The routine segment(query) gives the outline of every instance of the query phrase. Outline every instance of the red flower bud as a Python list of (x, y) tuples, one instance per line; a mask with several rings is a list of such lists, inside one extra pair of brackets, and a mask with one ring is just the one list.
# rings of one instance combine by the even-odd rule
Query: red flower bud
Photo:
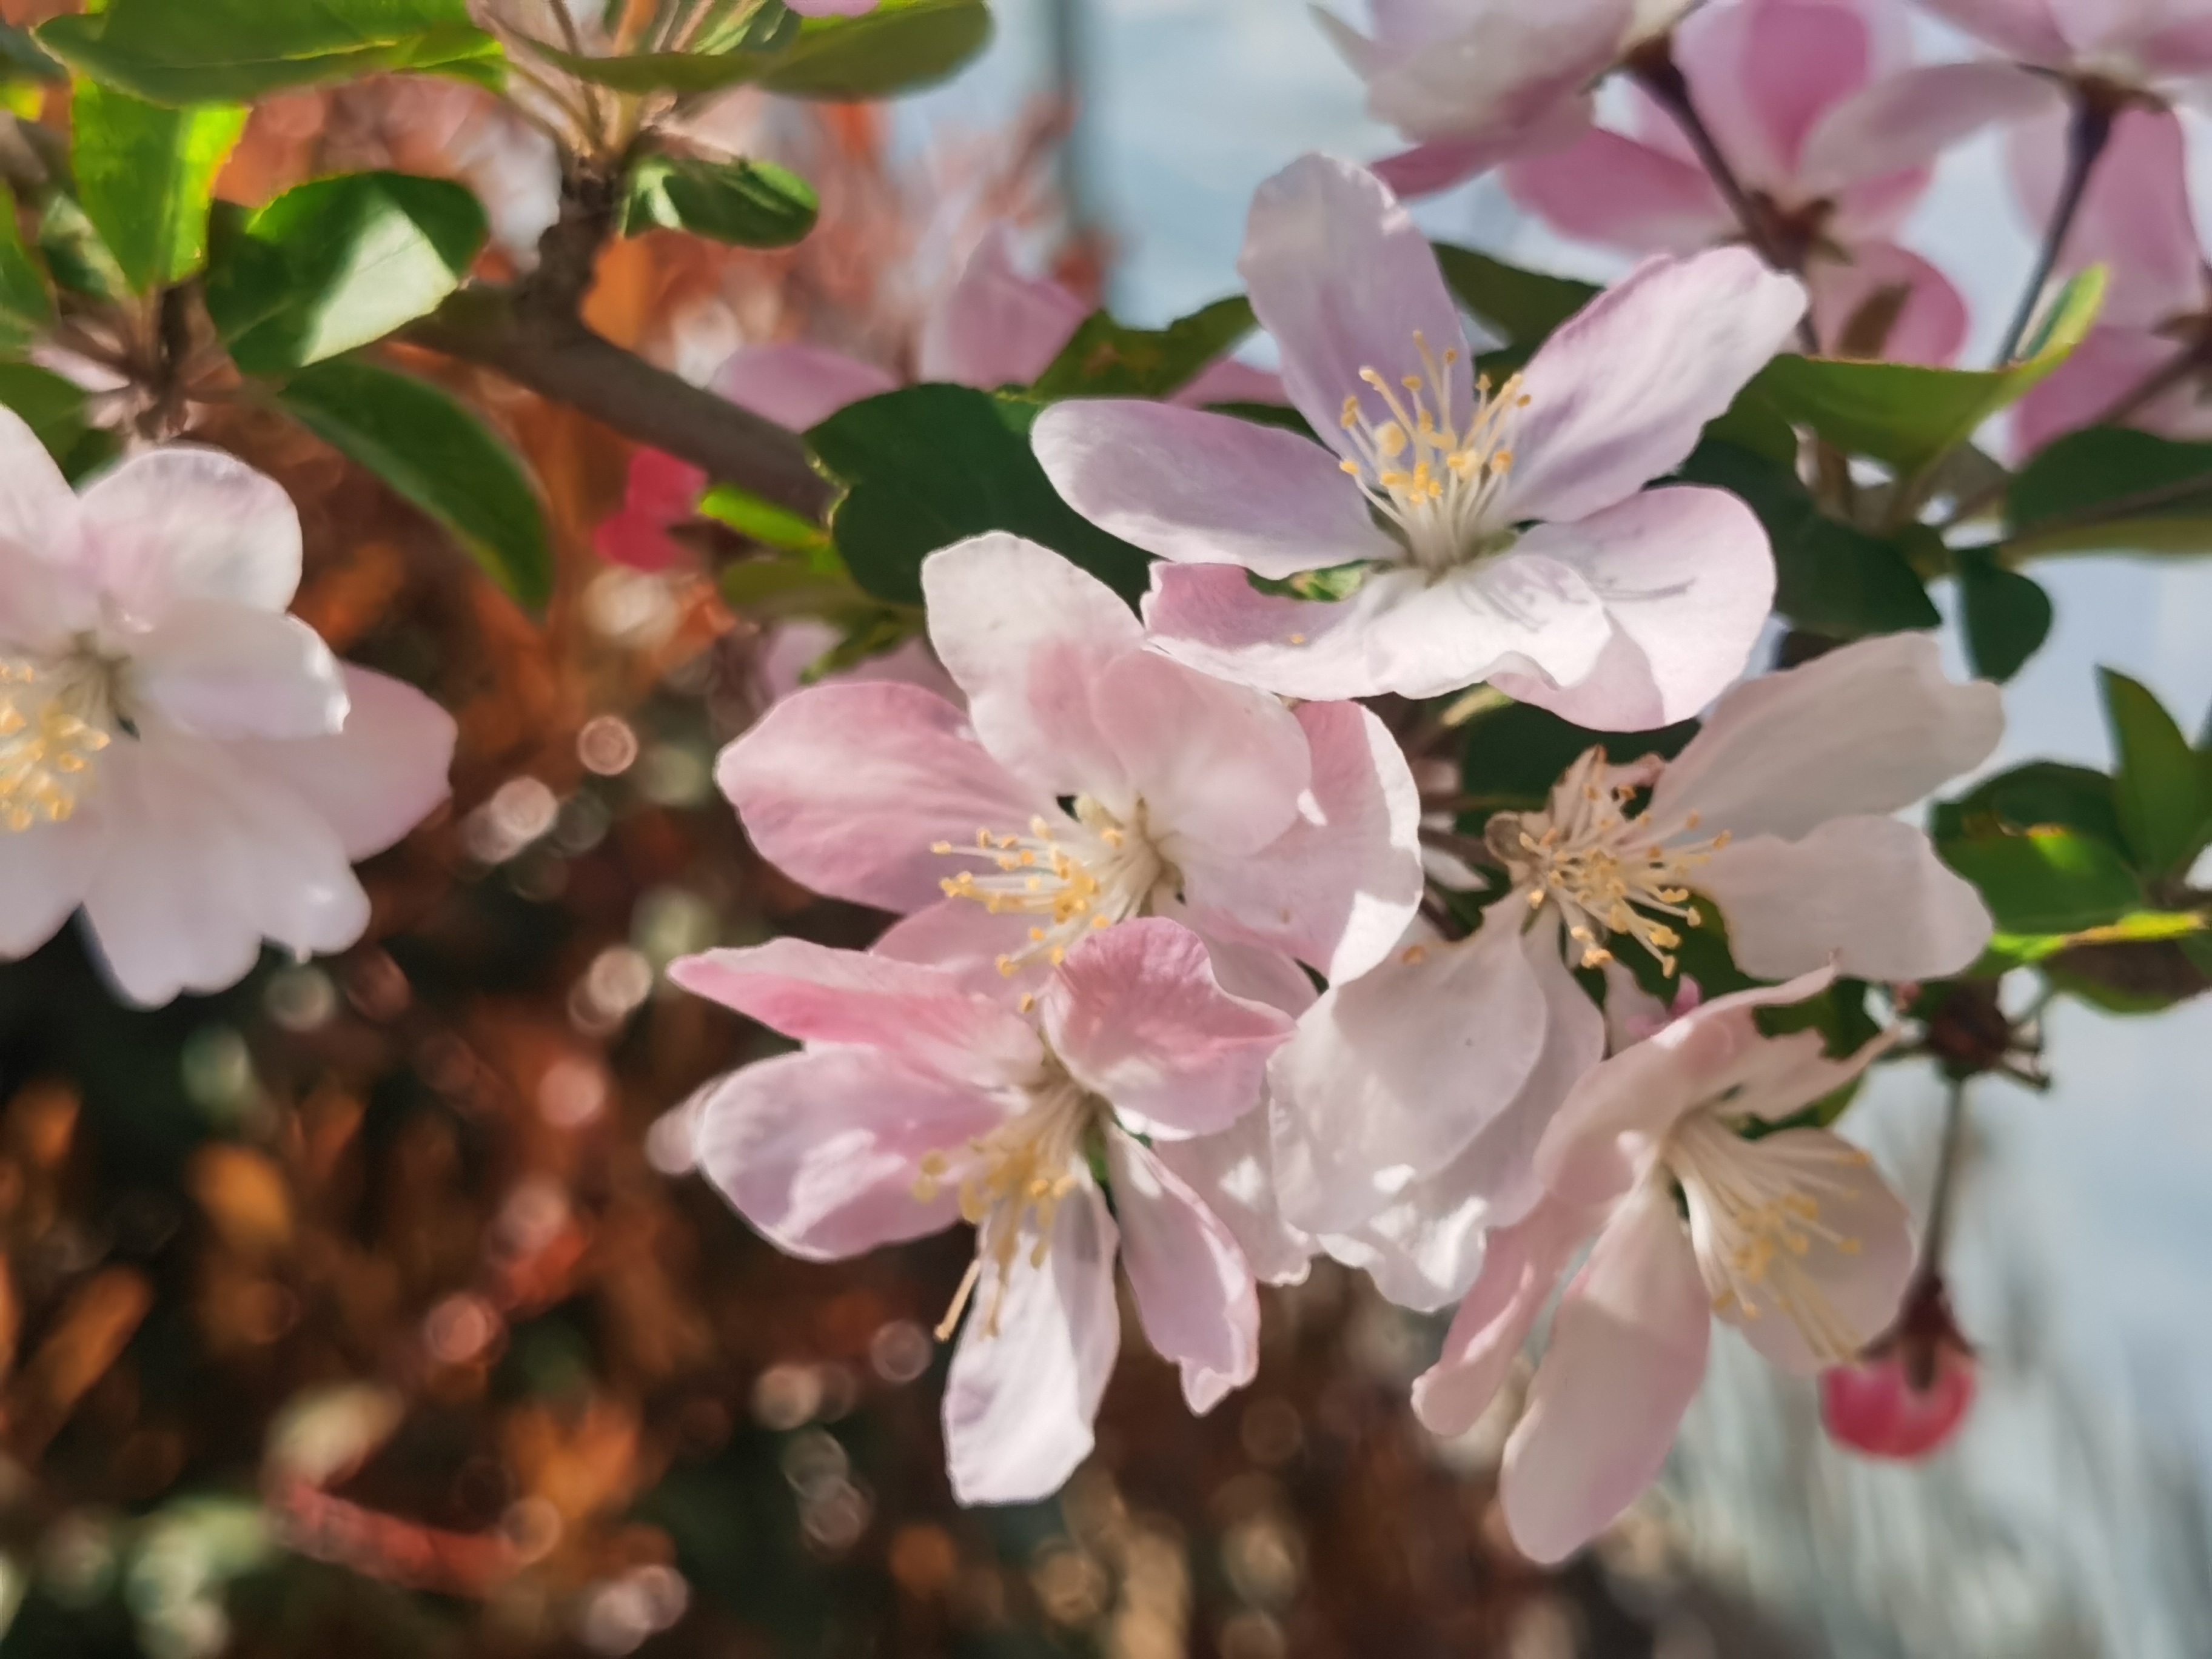
[(1948, 1443), (1966, 1418), (1977, 1393), (1978, 1376), (1975, 1352), (1955, 1327), (1941, 1279), (1931, 1277), (1914, 1291), (1893, 1330), (1866, 1350), (1858, 1364), (1831, 1369), (1820, 1376), (1823, 1422), (1832, 1440), (1869, 1456), (1910, 1461), (1927, 1456)]

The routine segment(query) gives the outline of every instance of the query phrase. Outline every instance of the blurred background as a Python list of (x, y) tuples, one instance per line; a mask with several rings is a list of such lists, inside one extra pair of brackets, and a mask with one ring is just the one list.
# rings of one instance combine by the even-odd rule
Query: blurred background
[[(812, 898), (757, 862), (710, 782), (711, 759), (820, 645), (732, 625), (704, 577), (600, 563), (592, 532), (623, 501), (629, 450), (574, 415), (423, 359), (496, 418), (548, 481), (563, 573), (542, 628), (459, 566), (432, 526), (292, 428), (223, 409), (211, 434), (283, 478), (303, 508), (312, 561), (300, 608), (341, 652), (428, 686), (463, 724), (451, 811), (367, 871), (380, 942), (149, 1015), (114, 1008), (72, 933), (0, 975), (0, 1659), (385, 1655), (1380, 1656), (2191, 1659), (2212, 1652), (2212, 1304), (2200, 1263), (2212, 1243), (2212, 1011), (2124, 1019), (2063, 1000), (2047, 1013), (2048, 1093), (1973, 1084), (1950, 1279), (1959, 1321), (1981, 1352), (1983, 1397), (1963, 1437), (1925, 1464), (1872, 1465), (1828, 1444), (1809, 1388), (1778, 1382), (1727, 1337), (1664, 1485), (1582, 1561), (1546, 1576), (1516, 1558), (1490, 1503), (1509, 1407), (1449, 1444), (1421, 1431), (1402, 1402), (1441, 1335), (1329, 1264), (1267, 1302), (1260, 1379), (1198, 1423), (1131, 1324), (1094, 1459), (1056, 1503), (978, 1513), (950, 1504), (935, 1420), (945, 1358), (928, 1336), (965, 1264), (959, 1237), (826, 1267), (780, 1258), (688, 1171), (684, 1102), (702, 1081), (766, 1049), (736, 1018), (660, 986), (674, 955), (780, 932), (858, 945), (879, 919)], [(806, 335), (892, 364), (985, 227), (1010, 222), (1030, 264), (1149, 325), (1230, 292), (1250, 189), (1303, 149), (1370, 158), (1394, 147), (1297, 0), (999, 0), (997, 43), (955, 83), (888, 110), (775, 108), (741, 95), (710, 120), (807, 172), (824, 198), (821, 232), (787, 255), (748, 255), (656, 234), (614, 250), (592, 304), (594, 325), (698, 379), (740, 341)], [(2040, 755), (2107, 763), (2093, 668), (2122, 667), (2194, 725), (2212, 701), (2212, 581), (2189, 564), (2084, 558), (2040, 570), (2059, 607), (2052, 640), (2006, 691), (2012, 730), (1997, 765)], [(336, 166), (459, 172), (521, 250), (551, 214), (544, 155), (453, 87), (375, 82), (264, 105), (223, 187), (247, 202)], [(1975, 307), (1974, 362), (1988, 355), (2033, 253), (1993, 140), (1954, 154), (1903, 239), (1942, 267)], [(1422, 207), (1431, 231), (1542, 270), (1608, 277), (1619, 256), (1559, 240), (1482, 181)], [(1851, 1118), (1909, 1194), (1929, 1187), (1943, 1099), (1932, 1073), (1886, 1068)], [(60, 8), (5, 0), (19, 23)], [(1965, 55), (1930, 25), (1929, 55)]]

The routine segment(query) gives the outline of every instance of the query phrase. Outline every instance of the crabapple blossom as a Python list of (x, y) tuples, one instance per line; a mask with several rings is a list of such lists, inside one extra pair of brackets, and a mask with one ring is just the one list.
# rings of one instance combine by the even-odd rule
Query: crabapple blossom
[[(1968, 327), (1965, 303), (1942, 273), (1893, 239), (1932, 176), (1925, 167), (1872, 174), (1864, 148), (1835, 146), (1824, 134), (1829, 121), (1854, 122), (1853, 101), (1881, 94), (1882, 83), (1909, 64), (1908, 21), (1898, 0), (1738, 0), (1696, 10), (1676, 29), (1673, 57), (1715, 142), (1765, 221), (1768, 238), (1804, 270), (1818, 336), (1838, 354), (1942, 363), (1956, 356)], [(1685, 253), (1741, 239), (1744, 232), (1732, 207), (1666, 110), (1638, 89), (1631, 133), (1595, 127), (1567, 149), (1508, 163), (1502, 175), (1509, 192), (1565, 234), (1644, 252)]]
[[(1379, 179), (1349, 163), (1310, 155), (1261, 185), (1253, 203), (1242, 264), (1259, 318), (1279, 345), (1289, 396), (1328, 445), (1217, 414), (1116, 399), (1060, 403), (1035, 425), (1036, 453), (1063, 497), (1091, 520), (1160, 556), (1145, 614), (1155, 645), (1189, 665), (1294, 697), (1431, 696), (1483, 679), (1589, 726), (1645, 729), (1693, 714), (1740, 672), (1767, 615), (1775, 575), (1765, 531), (1740, 500), (1695, 486), (1639, 489), (1686, 458), (1703, 428), (1789, 337), (1805, 305), (1804, 288), (1740, 248), (1648, 262), (1553, 333), (1524, 369), (1496, 384), (1474, 373), (1459, 313), (1422, 234)], [(1276, 596), (1250, 581), (1355, 564), (1365, 567), (1351, 596), (1333, 601)]]
[(810, 1260), (839, 1259), (965, 1221), (976, 1228), (976, 1255), (939, 1334), (946, 1340), (967, 1312), (944, 1404), (948, 1455), (955, 1495), (967, 1504), (1034, 1500), (1056, 1490), (1091, 1449), (1091, 1425), (1119, 1345), (1113, 1266), (1118, 1250), (1151, 1342), (1180, 1366), (1188, 1403), (1202, 1413), (1254, 1374), (1259, 1316), (1252, 1271), (1230, 1229), (1158, 1153), (1158, 1146), (1224, 1130), (1257, 1109), (1266, 1056), (1289, 1032), (1288, 1017), (1220, 988), (1201, 940), (1174, 921), (1139, 919), (1082, 939), (1034, 995), (1035, 1025), (1000, 1001), (969, 993), (950, 970), (783, 939), (751, 950), (711, 951), (673, 964), (672, 980), (805, 1042), (803, 1051), (746, 1066), (720, 1083), (697, 1111), (699, 1166), (742, 1213), (781, 1249)]
[(23, 421), (0, 409), (0, 955), (16, 958), (39, 947), (80, 907), (99, 955), (125, 996), (148, 1006), (232, 984), (254, 966), (264, 939), (301, 956), (350, 945), (369, 921), (368, 901), (349, 865), (397, 842), (444, 798), (455, 728), (443, 711), (404, 684), (337, 662), (312, 627), (286, 612), (301, 572), (301, 529), (295, 508), (278, 484), (220, 452), (183, 446), (143, 451), (74, 493)]
[(896, 684), (819, 684), (780, 703), (722, 754), (717, 775), (761, 854), (815, 891), (910, 915), (883, 947), (902, 956), (980, 960), (1018, 984), (1056, 963), (1086, 933), (1135, 915), (1173, 914), (1285, 988), (1271, 1000), (1310, 995), (1292, 957), (1335, 976), (1358, 974), (1389, 951), (1420, 898), (1417, 795), (1402, 756), (1373, 714), (1349, 703), (1310, 703), (1292, 712), (1273, 697), (1206, 677), (1148, 649), (1138, 620), (1105, 586), (1046, 548), (995, 533), (935, 552), (921, 566), (931, 643), (968, 702), (965, 710), (919, 687)]
[(1817, 1031), (1763, 1038), (1754, 1012), (1816, 994), (1833, 976), (1826, 968), (1792, 981), (1709, 1001), (1587, 1073), (1543, 1132), (1534, 1158), (1545, 1195), (1517, 1225), (1494, 1235), (1479, 1279), (1454, 1321), (1438, 1364), (1414, 1383), (1414, 1410), (1438, 1434), (1462, 1433), (1490, 1402), (1576, 1251), (1595, 1240), (1558, 1308), (1522, 1418), (1508, 1441), (1500, 1480), (1501, 1505), (1516, 1544), (1540, 1563), (1561, 1560), (1613, 1521), (1655, 1478), (1705, 1369), (1712, 1319), (1732, 1324), (1773, 1364), (1804, 1375), (1849, 1358), (1892, 1318), (1913, 1267), (1908, 1212), (1863, 1152), (1825, 1129), (1771, 1127), (1849, 1084), (1883, 1046), (1872, 1042), (1843, 1061), (1827, 1058)]

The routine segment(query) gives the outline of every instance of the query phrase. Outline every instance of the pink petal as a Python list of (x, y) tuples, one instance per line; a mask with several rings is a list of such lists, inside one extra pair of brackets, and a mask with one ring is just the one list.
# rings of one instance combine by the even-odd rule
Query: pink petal
[[(2117, 116), (2108, 144), (2098, 161), (2062, 255), (2061, 269), (2069, 272), (2102, 263), (2109, 274), (2100, 321), (2105, 326), (2156, 328), (2179, 313), (2197, 311), (2207, 302), (2208, 282), (2188, 189), (2185, 131), (2174, 112), (2130, 108)], [(2022, 125), (2013, 135), (2008, 154), (2014, 181), (2031, 224), (2045, 225), (2054, 210), (2066, 164), (2068, 121), (2055, 109), (2047, 118)]]
[(1264, 1283), (1279, 1284), (1302, 1282), (1308, 1275), (1315, 1241), (1284, 1219), (1277, 1200), (1265, 1113), (1255, 1112), (1219, 1133), (1156, 1144), (1152, 1155), (1197, 1194), (1204, 1206), (1229, 1230), (1253, 1273)]
[(2026, 120), (2059, 106), (2063, 96), (2052, 82), (2008, 64), (1975, 62), (1923, 65), (1886, 77), (1828, 109), (1805, 140), (1799, 171), (1801, 188), (1810, 196), (1831, 195), (1850, 185), (1921, 168), (1986, 126)]
[(796, 342), (747, 347), (726, 360), (710, 381), (711, 389), (742, 408), (796, 431), (808, 430), (848, 404), (897, 388), (898, 380), (882, 369), (823, 347)]
[(1397, 742), (1371, 712), (1350, 702), (1304, 702), (1295, 712), (1311, 749), (1312, 787), (1287, 831), (1255, 853), (1239, 857), (1182, 857), (1184, 897), (1211, 929), (1277, 947), (1313, 964), (1333, 981), (1356, 977), (1382, 960), (1413, 918), (1423, 891), (1419, 841), (1419, 796)]
[(1690, 718), (1739, 678), (1763, 631), (1774, 591), (1775, 568), (1765, 532), (1754, 514), (1738, 498), (1719, 490), (1678, 486), (1644, 491), (1576, 524), (1540, 526), (1522, 538), (1516, 555), (1540, 556), (1571, 568), (1598, 598), (1611, 624), (1611, 637), (1595, 665), (1583, 678), (1562, 686), (1519, 674), (1492, 674), (1492, 683), (1518, 701), (1536, 703), (1578, 724), (1598, 730), (1643, 731)]
[(2059, 28), (2048, 0), (1923, 0), (1928, 9), (1997, 50), (2024, 63), (2056, 66), (2066, 65), (2072, 55), (2071, 47)]
[(1877, 354), (1887, 360), (1941, 367), (1951, 364), (1965, 343), (1970, 321), (1965, 301), (1942, 273), (1920, 257), (1891, 242), (1871, 240), (1853, 245), (1845, 261), (1815, 258), (1807, 273), (1816, 333), (1832, 349), (1845, 337), (1854, 319), (1870, 303), (1887, 304), (1893, 291), (1904, 289), (1905, 299)]
[(1809, 0), (1763, 0), (1763, 3), (1703, 9), (1687, 18), (1677, 33), (1676, 55), (1702, 117), (1744, 183), (1772, 190), (1791, 180), (1807, 133), (1823, 112), (1866, 83), (1872, 67), (1872, 44), (1866, 21), (1856, 6)]
[(915, 687), (890, 684), (817, 685), (780, 702), (721, 754), (715, 775), (762, 856), (816, 891), (902, 913), (939, 902), (941, 880), (963, 866), (929, 849), (940, 842), (972, 846), (978, 830), (1020, 834), (1040, 811), (1055, 811), (1049, 799), (1018, 781), (976, 744), (964, 714), (943, 699)]
[(1031, 918), (1023, 914), (991, 912), (972, 900), (945, 898), (895, 922), (869, 947), (872, 954), (899, 961), (928, 965), (949, 972), (965, 992), (1004, 1004), (1015, 1005), (1023, 994), (1040, 992), (1051, 975), (1048, 963), (1041, 957), (1012, 975), (1002, 975), (996, 965), (1001, 958), (1021, 951), (1028, 944)]
[(1038, 1000), (1039, 1018), (1052, 1048), (1078, 1082), (1113, 1105), (1120, 1117), (1139, 1131), (1164, 1139), (1218, 1133), (1259, 1107), (1267, 1059), (1291, 1034), (1292, 1020), (1271, 1007), (1231, 996), (1219, 988), (1203, 942), (1188, 929), (1165, 919), (1140, 917), (1098, 932), (1074, 946)]
[(1457, 944), (1409, 947), (1360, 979), (1333, 986), (1298, 1023), (1297, 1033), (1269, 1066), (1272, 1123), (1283, 1206), (1293, 1224), (1319, 1233), (1358, 1227), (1422, 1174), (1443, 1168), (1512, 1103), (1541, 1057), (1546, 1024), (1546, 994), (1523, 952), (1515, 906), (1494, 906), (1474, 937)]
[(1452, 1437), (1471, 1430), (1501, 1389), (1575, 1251), (1601, 1224), (1603, 1214), (1555, 1200), (1545, 1203), (1518, 1224), (1491, 1233), (1478, 1279), (1452, 1319), (1437, 1362), (1413, 1384), (1412, 1402), (1417, 1417), (1435, 1434)]
[[(1796, 840), (1827, 819), (1844, 814), (1889, 812), (1915, 804), (1952, 778), (1977, 766), (1993, 751), (2003, 731), (2003, 703), (1996, 687), (1983, 682), (1955, 684), (1946, 677), (1934, 635), (1905, 633), (1854, 642), (1801, 666), (1739, 685), (1720, 700), (1696, 738), (1662, 774), (1650, 806), (1654, 823), (1675, 823), (1692, 810), (1713, 830)], [(1853, 711), (1848, 721), (1834, 718), (1838, 708)]]
[(750, 949), (711, 951), (677, 960), (668, 970), (672, 981), (804, 1042), (854, 1044), (882, 1049), (915, 1067), (979, 1087), (1024, 1084), (1037, 1076), (1043, 1055), (1033, 1030), (1011, 1010), (962, 989), (956, 977), (944, 969), (784, 938)]
[(1288, 396), (1279, 375), (1231, 357), (1217, 360), (1173, 396), (1172, 403), (1183, 407), (1196, 409), (1216, 404), (1246, 403), (1281, 405), (1287, 403)]
[(1734, 217), (1707, 176), (1696, 167), (1630, 137), (1594, 128), (1579, 143), (1562, 151), (1513, 161), (1504, 169), (1504, 181), (1512, 198), (1567, 235), (1646, 252), (1688, 253), (1727, 239), (1734, 229)]
[(257, 770), (279, 778), (335, 829), (350, 860), (366, 858), (398, 842), (449, 794), (448, 774), (458, 730), (453, 717), (423, 694), (396, 679), (343, 663), (338, 665), (349, 704), (343, 729), (334, 735), (285, 741), (240, 742), (229, 745)]
[[(2028, 392), (2014, 410), (2012, 447), (2016, 459), (2024, 459), (2065, 432), (2105, 422), (2106, 414), (2154, 375), (2168, 369), (2185, 346), (2168, 337), (2146, 330), (2094, 327), (2069, 356)], [(2198, 381), (2188, 379), (2130, 414), (2124, 424), (2181, 440), (2212, 439), (2212, 406), (2204, 400)]]
[(1616, 1210), (1560, 1304), (1522, 1419), (1508, 1442), (1500, 1478), (1500, 1500), (1513, 1540), (1532, 1560), (1549, 1565), (1574, 1553), (1618, 1517), (1657, 1476), (1677, 1427), (1703, 1377), (1711, 1324), (1708, 1297), (1668, 1188), (1646, 1182)]
[(26, 422), (12, 410), (0, 405), (0, 476), (9, 480), (6, 492), (0, 492), (0, 617), (10, 623), (9, 637), (20, 641), (27, 637), (11, 626), (22, 608), (13, 601), (18, 565), (36, 564), (67, 569), (81, 559), (80, 511), (77, 499), (67, 481)]
[(107, 590), (134, 620), (153, 622), (173, 603), (189, 599), (222, 600), (267, 611), (283, 611), (300, 582), (302, 552), (298, 514), (281, 486), (226, 453), (179, 445), (142, 451), (96, 479), (82, 494), (83, 528), (88, 547)]
[(1187, 1401), (1194, 1413), (1204, 1414), (1231, 1390), (1250, 1381), (1258, 1365), (1259, 1310), (1253, 1273), (1230, 1230), (1207, 1210), (1200, 1198), (1153, 1153), (1128, 1135), (1108, 1134), (1106, 1154), (1121, 1231), (1121, 1253), (1146, 1336), (1159, 1352), (1179, 1365)]
[(1097, 1190), (1086, 1177), (1059, 1206), (1043, 1264), (1032, 1267), (1029, 1242), (1023, 1240), (994, 1322), (994, 1287), (988, 1267), (953, 1358), (943, 1408), (953, 1495), (962, 1504), (1024, 1503), (1048, 1497), (1066, 1480), (1093, 1447), (1093, 1423), (1118, 1351), (1119, 1323), (1112, 1267), (1118, 1231)]
[(1706, 422), (1725, 410), (1744, 383), (1787, 343), (1807, 301), (1802, 283), (1769, 270), (1748, 249), (1723, 248), (1681, 260), (1650, 259), (1587, 306), (1543, 343), (1523, 374), (1524, 406), (1508, 429), (1516, 459), (1504, 512), (1512, 519), (1578, 520), (1626, 499), (1644, 482), (1674, 469), (1694, 447)]
[(1922, 830), (1887, 816), (1833, 818), (1794, 842), (1765, 836), (1735, 841), (1696, 874), (1697, 888), (1713, 901), (1729, 923), (1731, 953), (1747, 973), (1769, 979), (1803, 972), (1832, 957), (1842, 973), (1893, 983), (1950, 975), (1971, 966), (1989, 942), (1992, 923), (1974, 888), (1941, 861)]
[(974, 251), (953, 289), (924, 321), (917, 350), (918, 379), (926, 381), (946, 381), (988, 389), (1006, 385), (1027, 386), (1048, 367), (1091, 309), (1059, 283), (1024, 276), (1014, 266), (1010, 240), (1003, 226), (994, 227)]
[(594, 533), (594, 550), (607, 561), (651, 572), (670, 568), (688, 562), (690, 554), (668, 533), (672, 526), (692, 518), (708, 481), (705, 471), (653, 449), (641, 449), (632, 457), (623, 508), (601, 523)]
[(1063, 402), (1043, 411), (1032, 429), (1034, 452), (1056, 489), (1077, 512), (1120, 538), (1165, 559), (1195, 564), (1240, 565), (1273, 579), (1360, 560), (1396, 560), (1402, 550), (1373, 522), (1362, 494), (1327, 451), (1293, 433), (1205, 411), (1141, 402), (1100, 399)]
[(46, 943), (78, 908), (104, 856), (106, 823), (96, 811), (82, 811), (63, 823), (38, 823), (27, 830), (9, 832), (5, 858), (0, 858), (0, 958), (13, 960), (27, 955)]
[(303, 738), (337, 734), (347, 718), (348, 697), (337, 662), (321, 637), (299, 618), (225, 601), (195, 598), (180, 599), (162, 609), (160, 623), (130, 641), (133, 690), (148, 717), (209, 738)]
[[(1528, 144), (1519, 131), (1465, 138), (1447, 138), (1427, 142), (1372, 162), (1371, 172), (1400, 198), (1411, 198), (1441, 192), (1530, 152), (1541, 153), (1545, 146)], [(1555, 124), (1573, 130), (1566, 137), (1568, 143), (1589, 126), (1590, 102), (1586, 99), (1563, 105), (1563, 118)]]
[[(1379, 373), (1399, 396), (1401, 376), (1429, 374), (1415, 343), (1425, 337), (1446, 385), (1454, 420), (1463, 420), (1473, 402), (1473, 371), (1460, 316), (1425, 237), (1395, 198), (1370, 173), (1334, 158), (1309, 154), (1261, 184), (1253, 198), (1240, 264), (1257, 316), (1281, 349), (1283, 380), (1293, 403), (1323, 440), (1344, 452), (1342, 412), (1347, 398), (1355, 397), (1378, 426), (1392, 416), (1363, 374)], [(1432, 409), (1441, 395), (1433, 383), (1426, 391)]]
[(1565, 0), (1540, 10), (1512, 4), (1462, 8), (1455, 30), (1416, 45), (1389, 40), (1363, 68), (1369, 114), (1415, 139), (1508, 139), (1516, 136), (1547, 137), (1557, 127), (1560, 107), (1580, 108), (1587, 100), (1587, 88), (1616, 60), (1634, 19), (1630, 0)]
[(957, 1151), (1002, 1121), (1005, 1109), (974, 1087), (919, 1068), (881, 1049), (840, 1047), (777, 1056), (746, 1066), (713, 1085), (699, 1103), (694, 1119), (698, 1168), (751, 1224), (786, 1253), (812, 1261), (840, 1259), (942, 1230), (958, 1218), (957, 1192), (948, 1184), (925, 1200), (915, 1194), (920, 1163), (931, 1152)]

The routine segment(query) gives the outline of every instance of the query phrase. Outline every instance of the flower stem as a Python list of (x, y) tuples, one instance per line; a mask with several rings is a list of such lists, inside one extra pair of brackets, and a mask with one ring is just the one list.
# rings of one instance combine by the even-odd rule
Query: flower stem
[(2033, 267), (1995, 362), (2000, 368), (2014, 361), (2037, 312), (2044, 293), (2083, 200), (2092, 169), (2111, 138), (2115, 112), (2107, 101), (2077, 86), (2074, 90), (2066, 168), (2058, 198)]
[(1954, 1212), (1954, 1194), (1959, 1173), (1959, 1159), (1965, 1136), (1966, 1110), (1965, 1084), (1956, 1080), (1949, 1089), (1920, 1263), (1914, 1279), (1917, 1285), (1940, 1275)]

